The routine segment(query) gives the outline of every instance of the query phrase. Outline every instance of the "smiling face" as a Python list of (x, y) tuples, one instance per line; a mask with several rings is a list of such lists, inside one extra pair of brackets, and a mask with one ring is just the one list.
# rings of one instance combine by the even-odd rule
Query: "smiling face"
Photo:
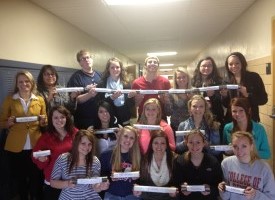
[(66, 124), (66, 116), (62, 114), (56, 110), (53, 113), (52, 117), (52, 121), (53, 125), (54, 126), (56, 130), (64, 129)]
[(201, 153), (203, 149), (205, 144), (203, 139), (201, 135), (198, 133), (194, 133), (190, 135), (187, 138), (187, 146), (190, 153), (194, 155), (199, 154)]
[(203, 117), (206, 108), (204, 107), (206, 106), (204, 100), (200, 99), (196, 99), (192, 100), (192, 101), (190, 105), (190, 112), (193, 117)]
[(253, 146), (247, 137), (234, 137), (233, 135), (232, 141), (233, 151), (234, 153), (240, 161), (240, 162), (245, 163), (249, 163), (251, 160), (251, 152), (252, 152), (254, 147)]
[(154, 139), (152, 143), (152, 147), (154, 154), (160, 155), (164, 155), (164, 152), (165, 154), (167, 148), (166, 139), (163, 137), (158, 137), (154, 138)]
[(211, 61), (212, 60), (203, 60), (200, 65), (200, 71), (201, 75), (206, 77), (210, 75), (213, 71), (213, 65)]
[(133, 146), (134, 143), (136, 139), (135, 137), (135, 133), (127, 129), (125, 129), (121, 136), (120, 142), (121, 148), (121, 153), (125, 153), (129, 152), (129, 151)]
[(102, 124), (103, 123), (109, 123), (110, 121), (110, 114), (106, 108), (100, 106), (98, 110), (98, 116)]
[(46, 86), (52, 86), (56, 85), (56, 76), (54, 72), (49, 69), (47, 69), (43, 74), (43, 81)]
[(236, 76), (240, 76), (241, 72), (241, 70), (242, 66), (240, 61), (238, 57), (236, 56), (230, 56), (227, 61), (228, 61), (228, 67), (229, 71), (233, 73), (235, 77)]
[(159, 63), (157, 59), (155, 58), (149, 58), (146, 62), (145, 67), (147, 72), (157, 72), (159, 67)]
[(121, 72), (121, 68), (119, 62), (115, 61), (113, 61), (110, 63), (109, 70), (110, 76), (111, 76), (113, 80), (118, 80), (118, 79), (120, 76)]
[(30, 80), (29, 80), (27, 76), (23, 75), (19, 75), (17, 79), (17, 86), (19, 93), (30, 93), (32, 89), (32, 85)]
[(159, 113), (158, 105), (154, 103), (150, 103), (146, 105), (144, 109), (146, 118), (147, 118), (147, 120), (151, 122), (156, 120)]
[(81, 139), (79, 144), (78, 147), (79, 156), (81, 157), (85, 157), (87, 154), (91, 152), (92, 148), (92, 144), (90, 140), (89, 140), (87, 136), (83, 136)]
[(179, 88), (187, 88), (188, 82), (188, 75), (182, 72), (176, 72), (176, 82)]
[(237, 122), (238, 123), (246, 123), (248, 120), (246, 113), (244, 109), (244, 108), (237, 106), (233, 106), (232, 104), (231, 109), (232, 116)]

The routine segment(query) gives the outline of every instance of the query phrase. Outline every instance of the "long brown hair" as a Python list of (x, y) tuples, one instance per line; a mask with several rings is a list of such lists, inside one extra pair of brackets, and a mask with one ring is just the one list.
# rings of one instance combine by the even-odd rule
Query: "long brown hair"
[(92, 150), (87, 154), (85, 159), (86, 163), (86, 175), (87, 177), (91, 177), (93, 175), (89, 172), (91, 171), (91, 166), (92, 166), (95, 153), (95, 141), (94, 134), (91, 132), (93, 131), (83, 130), (84, 129), (77, 131), (75, 138), (74, 138), (71, 152), (70, 156), (68, 158), (69, 170), (69, 174), (73, 169), (73, 168), (77, 167), (77, 166), (79, 159), (79, 153), (78, 148), (82, 137), (86, 136), (88, 139), (92, 144)]
[[(253, 127), (251, 117), (251, 107), (249, 102), (247, 98), (236, 98), (238, 97), (231, 99), (230, 109), (232, 113), (232, 106), (237, 106), (243, 108), (245, 112), (247, 119), (247, 126), (246, 131), (248, 132), (252, 132)], [(240, 130), (240, 128), (236, 120), (232, 117), (233, 125), (232, 133)]]
[(128, 131), (133, 132), (135, 136), (135, 140), (132, 147), (131, 147), (129, 151), (131, 163), (132, 165), (132, 171), (139, 171), (140, 167), (140, 151), (138, 141), (138, 132), (134, 127), (130, 126), (125, 126), (120, 130), (118, 134), (119, 134), (117, 141), (117, 143), (113, 150), (111, 158), (111, 161), (112, 169), (117, 172), (121, 172), (122, 171), (121, 164), (121, 147), (120, 142), (121, 144), (121, 139), (127, 130)]
[(167, 135), (164, 131), (160, 130), (162, 131), (152, 131), (152, 134), (148, 148), (148, 149), (142, 162), (141, 169), (141, 179), (145, 179), (143, 180), (148, 181), (150, 180), (150, 168), (152, 161), (154, 152), (153, 149), (153, 143), (155, 138), (161, 137), (165, 138), (166, 144), (166, 159), (167, 165), (169, 172), (169, 176), (171, 179), (172, 175), (173, 161), (174, 155), (169, 145), (169, 141)]

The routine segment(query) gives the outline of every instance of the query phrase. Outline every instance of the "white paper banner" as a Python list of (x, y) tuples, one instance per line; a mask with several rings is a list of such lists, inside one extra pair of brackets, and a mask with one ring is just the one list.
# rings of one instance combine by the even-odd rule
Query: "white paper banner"
[(65, 92), (63, 93), (70, 92), (83, 92), (85, 90), (84, 87), (69, 87), (65, 88), (56, 88), (57, 93), (62, 93)]
[(139, 178), (140, 176), (139, 171), (135, 171), (133, 172), (114, 172), (112, 176), (112, 178)]
[(97, 130), (96, 129), (95, 134), (102, 134), (115, 133), (113, 132), (118, 131), (118, 128), (109, 128), (107, 129), (103, 129)]
[(176, 192), (176, 188), (174, 187), (164, 187), (148, 186), (134, 185), (134, 191), (148, 192), (163, 193), (174, 193)]
[(49, 150), (42, 150), (44, 151), (39, 151), (33, 152), (33, 157), (38, 158), (39, 157), (51, 155), (51, 151)]
[(216, 145), (214, 146), (210, 146), (210, 149), (213, 149), (217, 151), (229, 151), (233, 150), (233, 147), (230, 145)]
[(226, 184), (225, 189), (226, 191), (239, 194), (244, 194), (245, 189), (231, 186), (227, 186)]
[(30, 122), (38, 121), (39, 117), (37, 116), (31, 116), (29, 117), (17, 117), (15, 118), (15, 122), (19, 123)]
[[(175, 131), (176, 136), (185, 136), (191, 132), (193, 131), (191, 130), (187, 130), (189, 131)], [(205, 130), (200, 130), (200, 131), (204, 136), (205, 134)]]
[(79, 184), (95, 184), (105, 182), (109, 179), (106, 177), (90, 177), (92, 178), (87, 178), (77, 179), (76, 183)]
[(159, 130), (162, 128), (158, 125), (151, 125), (137, 124), (133, 124), (134, 127), (140, 129), (155, 130)]
[(182, 191), (197, 192), (201, 192), (206, 191), (205, 185), (185, 185), (187, 186), (183, 185), (181, 187)]

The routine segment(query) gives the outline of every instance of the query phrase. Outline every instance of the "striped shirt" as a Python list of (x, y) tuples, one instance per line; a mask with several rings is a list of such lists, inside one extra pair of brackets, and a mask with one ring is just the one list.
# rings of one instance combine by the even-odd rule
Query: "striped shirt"
[[(71, 171), (71, 173), (69, 173), (69, 165), (67, 161), (70, 154), (69, 153), (65, 153), (61, 155), (60, 155), (56, 161), (51, 175), (51, 179), (56, 180), (69, 180), (73, 178), (85, 178), (86, 176), (86, 166), (78, 166)], [(70, 199), (75, 200), (87, 200), (85, 199), (101, 200), (101, 199), (97, 192), (95, 192), (91, 185), (81, 184), (76, 184), (76, 186), (72, 188), (66, 188), (62, 189), (62, 191), (59, 197), (59, 200), (66, 200)], [(95, 156), (93, 160), (93, 163), (91, 167), (91, 175), (92, 177), (96, 177), (100, 176), (101, 165), (97, 157)]]

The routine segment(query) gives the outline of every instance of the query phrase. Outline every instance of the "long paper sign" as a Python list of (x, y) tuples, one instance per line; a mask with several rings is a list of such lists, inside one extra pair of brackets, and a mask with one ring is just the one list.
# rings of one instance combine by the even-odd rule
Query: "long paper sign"
[(112, 178), (139, 178), (140, 176), (140, 175), (139, 171), (136, 171), (132, 172), (115, 172), (113, 173)]
[(106, 177), (92, 177), (90, 178), (83, 178), (77, 179), (76, 183), (79, 184), (95, 184), (105, 182), (109, 179)]
[(231, 145), (213, 145), (215, 146), (210, 146), (210, 149), (213, 149), (217, 151), (231, 151), (233, 149)]
[(38, 121), (39, 117), (37, 116), (31, 116), (29, 117), (17, 117), (15, 118), (15, 122), (19, 123), (30, 122)]
[(42, 150), (44, 151), (39, 151), (33, 152), (33, 157), (36, 158), (40, 157), (45, 156), (51, 155), (51, 151), (49, 150)]
[(239, 194), (244, 194), (245, 189), (231, 186), (227, 186), (226, 184), (225, 189), (226, 191)]
[(137, 124), (133, 124), (134, 127), (140, 129), (155, 130), (159, 130), (162, 128), (158, 125), (151, 125)]
[[(182, 191), (197, 192), (202, 192), (207, 191), (207, 187), (206, 189), (205, 185), (185, 185), (187, 186), (183, 185), (182, 184), (181, 189)], [(209, 191), (209, 188), (208, 189)]]
[(135, 185), (134, 187), (134, 191), (148, 192), (161, 193), (175, 193), (177, 188), (173, 187), (163, 187), (151, 186), (147, 186)]
[[(175, 131), (177, 137), (178, 136), (185, 136), (191, 132), (193, 131), (191, 130), (187, 130), (189, 131)], [(200, 131), (204, 136), (205, 134), (205, 130), (200, 130)]]
[(82, 92), (86, 89), (83, 87), (68, 87), (66, 88), (56, 88), (57, 93), (72, 92)]
[[(217, 90), (228, 89), (233, 90), (238, 89), (241, 87), (239, 85), (235, 85), (231, 84), (233, 85), (226, 85), (212, 86), (196, 88), (188, 89), (180, 89), (160, 90), (134, 90), (129, 89), (121, 90), (120, 89), (121, 93), (130, 93), (131, 91), (135, 91), (136, 93), (145, 94), (173, 94), (188, 93), (192, 93), (210, 91)], [(85, 88), (83, 87), (69, 87), (67, 88), (58, 88), (56, 89), (58, 93), (65, 92), (81, 92), (85, 91)], [(105, 88), (95, 88), (96, 93), (97, 92), (109, 93), (113, 93), (118, 90), (116, 90)]]
[(113, 133), (117, 130), (119, 129), (117, 128), (109, 128), (107, 129), (103, 129), (97, 130), (96, 129), (95, 134), (104, 134)]

